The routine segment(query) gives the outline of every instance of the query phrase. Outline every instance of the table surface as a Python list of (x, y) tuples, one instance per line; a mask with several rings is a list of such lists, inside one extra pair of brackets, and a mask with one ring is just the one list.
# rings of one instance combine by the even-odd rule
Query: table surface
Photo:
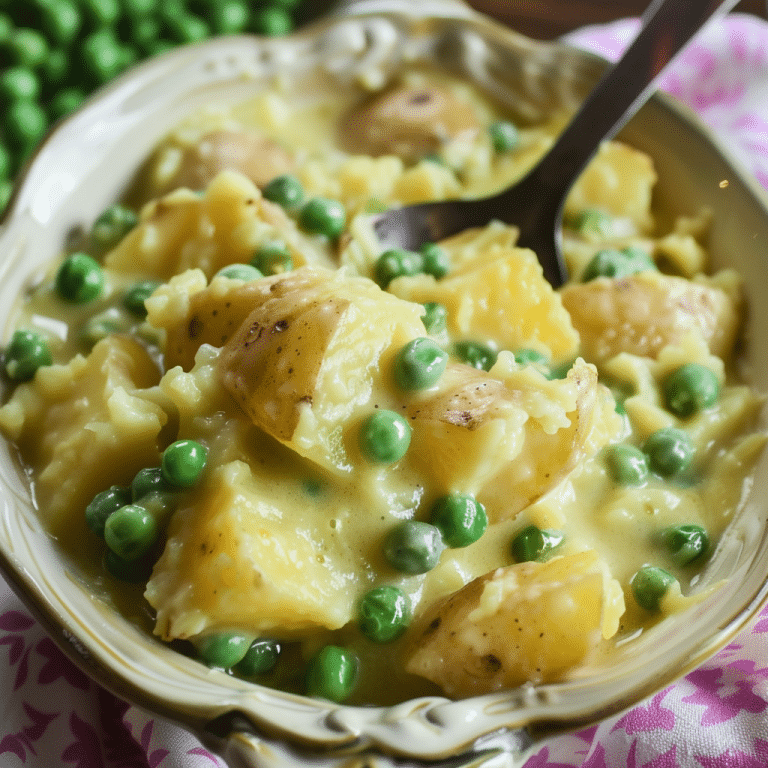
[[(553, 39), (572, 30), (587, 24), (604, 23), (628, 16), (639, 16), (649, 4), (649, 0), (467, 0), (474, 8), (502, 20), (517, 31), (536, 39)], [(741, 0), (733, 10), (752, 13), (764, 19), (768, 18), (767, 5), (766, 0)]]

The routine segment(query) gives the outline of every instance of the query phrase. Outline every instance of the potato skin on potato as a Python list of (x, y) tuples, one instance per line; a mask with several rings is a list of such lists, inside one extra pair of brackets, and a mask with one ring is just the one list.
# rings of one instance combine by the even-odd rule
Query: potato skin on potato
[(425, 612), (404, 653), (406, 670), (434, 681), (451, 697), (471, 696), (520, 685), (527, 681), (545, 682), (557, 679), (588, 656), (606, 632), (615, 632), (617, 624), (611, 617), (624, 609), (621, 589), (607, 577), (595, 551), (586, 551), (551, 559), (545, 563), (531, 562), (503, 567), (477, 579)]
[(439, 149), (440, 145), (467, 132), (475, 133), (480, 129), (478, 116), (470, 105), (455, 96), (449, 89), (434, 85), (421, 87), (411, 86), (396, 86), (376, 96), (350, 111), (342, 121), (340, 128), (341, 141), (350, 151), (375, 156), (391, 154), (413, 161)]
[(336, 331), (339, 322), (349, 304), (345, 299), (333, 298), (312, 303), (308, 306), (286, 307), (283, 312), (273, 313), (264, 304), (253, 311), (226, 345), (222, 357), (224, 385), (256, 425), (284, 442), (291, 439), (299, 420), (302, 404), (311, 406), (324, 351)]
[(586, 283), (567, 285), (562, 291), (562, 301), (580, 335), (584, 354), (592, 359), (604, 360), (622, 352), (655, 358), (665, 346), (680, 343), (689, 332), (699, 334), (707, 343), (712, 353), (727, 358), (732, 352), (738, 328), (738, 309), (725, 291), (678, 277), (647, 271), (622, 279), (599, 278)]

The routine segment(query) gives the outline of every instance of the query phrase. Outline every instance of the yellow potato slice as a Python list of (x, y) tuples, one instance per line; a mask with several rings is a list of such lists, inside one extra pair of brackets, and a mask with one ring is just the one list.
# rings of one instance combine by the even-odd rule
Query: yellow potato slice
[(605, 360), (622, 352), (655, 358), (666, 345), (681, 343), (690, 332), (702, 337), (714, 355), (725, 359), (732, 353), (739, 322), (739, 309), (729, 294), (719, 288), (651, 271), (647, 271), (622, 279), (599, 278), (583, 284), (570, 284), (561, 291), (563, 303), (581, 337), (583, 351), (586, 356), (597, 361)]
[(309, 262), (330, 265), (330, 250), (299, 231), (295, 222), (280, 207), (263, 198), (259, 189), (249, 178), (235, 171), (223, 171), (212, 180), (202, 196), (183, 188), (150, 203), (142, 210), (140, 221), (105, 258), (106, 266), (121, 272), (150, 274), (164, 281), (187, 269), (200, 268), (209, 279), (221, 268), (234, 263), (249, 263), (259, 245), (268, 240), (281, 240), (290, 251), (295, 267)]
[(615, 216), (630, 220), (638, 233), (650, 232), (654, 222), (651, 207), (653, 189), (657, 179), (652, 159), (646, 154), (619, 142), (605, 142), (579, 178), (567, 198), (564, 213), (567, 218), (585, 209), (596, 208)]
[(427, 275), (397, 278), (388, 287), (394, 294), (411, 301), (443, 303), (448, 310), (448, 327), (452, 337), (494, 342), (499, 348), (515, 351), (522, 348), (532, 348), (549, 355), (555, 361), (570, 360), (577, 354), (579, 339), (559, 296), (545, 279), (535, 254), (526, 248), (497, 248), (486, 254), (480, 253), (475, 261), (439, 280)]
[(618, 618), (624, 610), (621, 586), (611, 579), (596, 553), (592, 550), (554, 558), (544, 563), (530, 562), (501, 568), (477, 579), (431, 609), (422, 617), (405, 653), (405, 668), (411, 673), (425, 677), (439, 685), (448, 696), (459, 697), (477, 695), (520, 685), (528, 681), (545, 682), (559, 679), (570, 669), (583, 662), (605, 637), (609, 637), (618, 630)]
[[(33, 381), (19, 386), (8, 403), (0, 409), (0, 426), (17, 441), (26, 461), (38, 468), (35, 485), (39, 510), (56, 535), (72, 536), (66, 529), (83, 530), (83, 511), (95, 495), (113, 483), (128, 484), (139, 469), (160, 464), (158, 436), (167, 419), (166, 413), (143, 391), (159, 382), (159, 370), (145, 349), (137, 342), (124, 336), (110, 336), (95, 345), (89, 357), (76, 356), (67, 364), (41, 368)], [(105, 467), (110, 467), (109, 481), (105, 480)]]
[(246, 627), (256, 635), (267, 633), (285, 638), (300, 630), (341, 627), (352, 619), (358, 595), (350, 586), (357, 581), (360, 567), (328, 529), (322, 537), (310, 519), (296, 512), (268, 485), (269, 477), (256, 477), (244, 462), (236, 461), (216, 468), (199, 494), (173, 516), (164, 551), (146, 588), (146, 598), (157, 611), (155, 632), (164, 639), (189, 638), (206, 631)]

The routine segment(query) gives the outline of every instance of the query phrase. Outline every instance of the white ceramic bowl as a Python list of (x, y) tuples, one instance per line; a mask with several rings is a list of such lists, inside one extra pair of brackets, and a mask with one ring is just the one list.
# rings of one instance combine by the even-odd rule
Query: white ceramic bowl
[[(514, 766), (547, 730), (577, 727), (623, 709), (653, 693), (721, 648), (765, 603), (768, 568), (768, 457), (763, 456), (744, 512), (731, 526), (704, 576), (707, 583), (726, 577), (729, 583), (704, 602), (626, 645), (611, 665), (567, 683), (522, 688), (457, 702), (433, 696), (386, 708), (336, 705), (266, 689), (206, 668), (162, 644), (93, 597), (88, 586), (41, 525), (33, 507), (27, 481), (11, 444), (0, 444), (0, 568), (69, 656), (114, 693), (189, 727), (234, 763), (277, 768), (292, 766), (404, 766), (444, 758), (449, 766)], [(101, 91), (47, 138), (25, 174), (0, 229), (0, 326), (3, 340), (11, 335), (14, 300), (36, 271), (58, 255), (72, 230), (87, 229), (101, 210), (123, 192), (137, 167), (160, 138), (184, 116), (212, 99), (243, 100), (278, 74), (300, 81), (320, 67), (344, 82), (359, 76), (387, 78), (405, 61), (427, 60), (471, 78), (533, 121), (554, 105), (575, 106), (597, 79), (606, 65), (599, 59), (561, 45), (534, 43), (476, 14), (458, 1), (365, 0), (291, 38), (264, 40), (246, 36), (220, 39), (178, 50), (145, 63)], [(755, 387), (768, 391), (768, 367), (759, 352), (768, 348), (768, 206), (758, 185), (734, 165), (695, 118), (670, 100), (657, 95), (629, 124), (622, 137), (652, 155), (661, 173), (657, 204), (679, 214), (710, 206), (715, 212), (710, 244), (716, 267), (731, 265), (744, 275), (751, 312), (745, 355)]]

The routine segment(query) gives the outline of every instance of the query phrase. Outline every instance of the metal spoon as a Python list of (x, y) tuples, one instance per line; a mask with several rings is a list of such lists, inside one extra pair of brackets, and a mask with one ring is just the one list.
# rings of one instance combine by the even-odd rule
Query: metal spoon
[(567, 194), (575, 181), (604, 140), (613, 137), (647, 100), (653, 91), (653, 84), (665, 67), (710, 18), (724, 13), (735, 5), (736, 0), (653, 0), (645, 13), (641, 30), (622, 58), (606, 73), (549, 151), (529, 173), (511, 187), (492, 197), (473, 200), (454, 200), (425, 203), (392, 210), (372, 217), (373, 228), (384, 248), (398, 247), (415, 250), (425, 242), (434, 242), (468, 228), (485, 225), (493, 219), (520, 227), (518, 245), (531, 248), (538, 255), (546, 279), (556, 288), (567, 279), (561, 248), (562, 211)]

